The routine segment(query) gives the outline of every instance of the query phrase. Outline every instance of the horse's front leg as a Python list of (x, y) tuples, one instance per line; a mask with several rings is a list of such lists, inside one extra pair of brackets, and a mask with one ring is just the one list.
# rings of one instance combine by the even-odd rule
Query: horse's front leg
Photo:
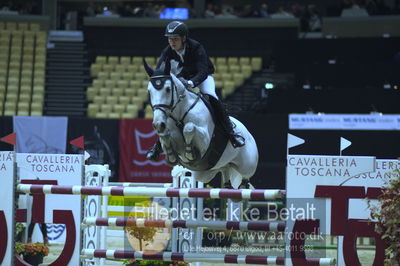
[(187, 159), (192, 161), (197, 159), (199, 155), (198, 149), (195, 147), (193, 139), (195, 138), (196, 132), (196, 126), (191, 122), (188, 123), (184, 125), (183, 133), (185, 141), (185, 156)]
[(177, 164), (178, 162), (177, 158), (173, 149), (172, 148), (170, 140), (168, 137), (160, 137), (162, 148), (166, 155), (166, 159), (165, 157), (167, 163), (172, 166)]
[(204, 133), (206, 132), (202, 129), (203, 128), (196, 126), (194, 123), (190, 122), (184, 125), (183, 133), (185, 141), (185, 156), (187, 159), (192, 161), (200, 158), (201, 154), (204, 150), (206, 146), (206, 142), (207, 138)]

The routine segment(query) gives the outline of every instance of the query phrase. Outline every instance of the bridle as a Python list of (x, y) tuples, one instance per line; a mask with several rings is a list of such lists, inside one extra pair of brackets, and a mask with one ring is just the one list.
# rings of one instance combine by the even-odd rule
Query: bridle
[[(170, 104), (158, 104), (152, 105), (150, 97), (150, 104), (153, 111), (158, 110), (162, 111), (167, 117), (173, 119), (176, 125), (181, 131), (183, 134), (184, 120), (185, 118), (198, 102), (201, 96), (198, 93), (196, 99), (194, 102), (184, 114), (180, 120), (176, 119), (172, 114), (175, 109), (178, 105), (186, 96), (186, 94), (179, 95), (178, 92), (177, 87), (173, 81), (171, 76), (167, 75), (158, 75), (150, 78), (150, 81), (156, 90), (160, 90), (164, 88), (164, 85), (167, 80), (170, 80), (172, 86)], [(176, 103), (174, 98), (175, 92), (177, 95), (177, 99)]]
[[(150, 104), (153, 110), (159, 110), (161, 111), (168, 116), (170, 115), (167, 113), (172, 113), (181, 100), (187, 96), (185, 94), (181, 95), (178, 95), (177, 87), (176, 86), (172, 80), (172, 77), (167, 75), (157, 75), (159, 76), (154, 76), (150, 78), (150, 81), (156, 90), (160, 90), (164, 88), (165, 81), (170, 80), (172, 85), (171, 98), (170, 103), (168, 104), (159, 104), (153, 105), (150, 101)], [(178, 100), (175, 104), (174, 96), (175, 94), (175, 91), (178, 96)]]

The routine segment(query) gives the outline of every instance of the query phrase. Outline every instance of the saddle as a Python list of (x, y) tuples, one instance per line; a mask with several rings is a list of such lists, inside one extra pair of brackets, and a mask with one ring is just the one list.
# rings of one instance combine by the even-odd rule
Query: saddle
[(210, 101), (209, 97), (213, 97), (208, 95), (199, 93), (200, 98), (203, 102), (209, 111), (213, 120), (215, 126), (214, 131), (211, 138), (209, 147), (201, 159), (189, 162), (184, 162), (180, 161), (179, 163), (185, 167), (197, 171), (201, 171), (208, 170), (215, 166), (221, 157), (226, 147), (229, 140), (218, 118)]

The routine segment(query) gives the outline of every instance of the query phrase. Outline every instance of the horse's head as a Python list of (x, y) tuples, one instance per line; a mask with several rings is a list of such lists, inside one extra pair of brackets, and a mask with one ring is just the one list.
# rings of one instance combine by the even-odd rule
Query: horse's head
[(143, 60), (144, 67), (146, 71), (150, 78), (150, 82), (148, 84), (148, 89), (150, 97), (150, 101), (153, 111), (153, 126), (157, 132), (158, 135), (161, 136), (165, 134), (165, 130), (167, 125), (167, 119), (172, 115), (170, 114), (178, 108), (177, 105), (181, 99), (185, 94), (185, 88), (181, 81), (173, 74), (170, 71), (171, 67), (168, 61), (163, 69), (158, 69), (154, 70), (149, 66), (145, 60)]

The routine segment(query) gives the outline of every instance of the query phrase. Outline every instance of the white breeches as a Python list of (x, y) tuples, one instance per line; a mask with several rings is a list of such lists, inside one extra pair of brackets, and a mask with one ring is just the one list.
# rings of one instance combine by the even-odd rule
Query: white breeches
[(208, 76), (202, 83), (198, 85), (198, 87), (203, 94), (208, 94), (212, 96), (218, 100), (219, 99), (216, 93), (215, 83), (214, 79), (212, 75), (208, 75)]

